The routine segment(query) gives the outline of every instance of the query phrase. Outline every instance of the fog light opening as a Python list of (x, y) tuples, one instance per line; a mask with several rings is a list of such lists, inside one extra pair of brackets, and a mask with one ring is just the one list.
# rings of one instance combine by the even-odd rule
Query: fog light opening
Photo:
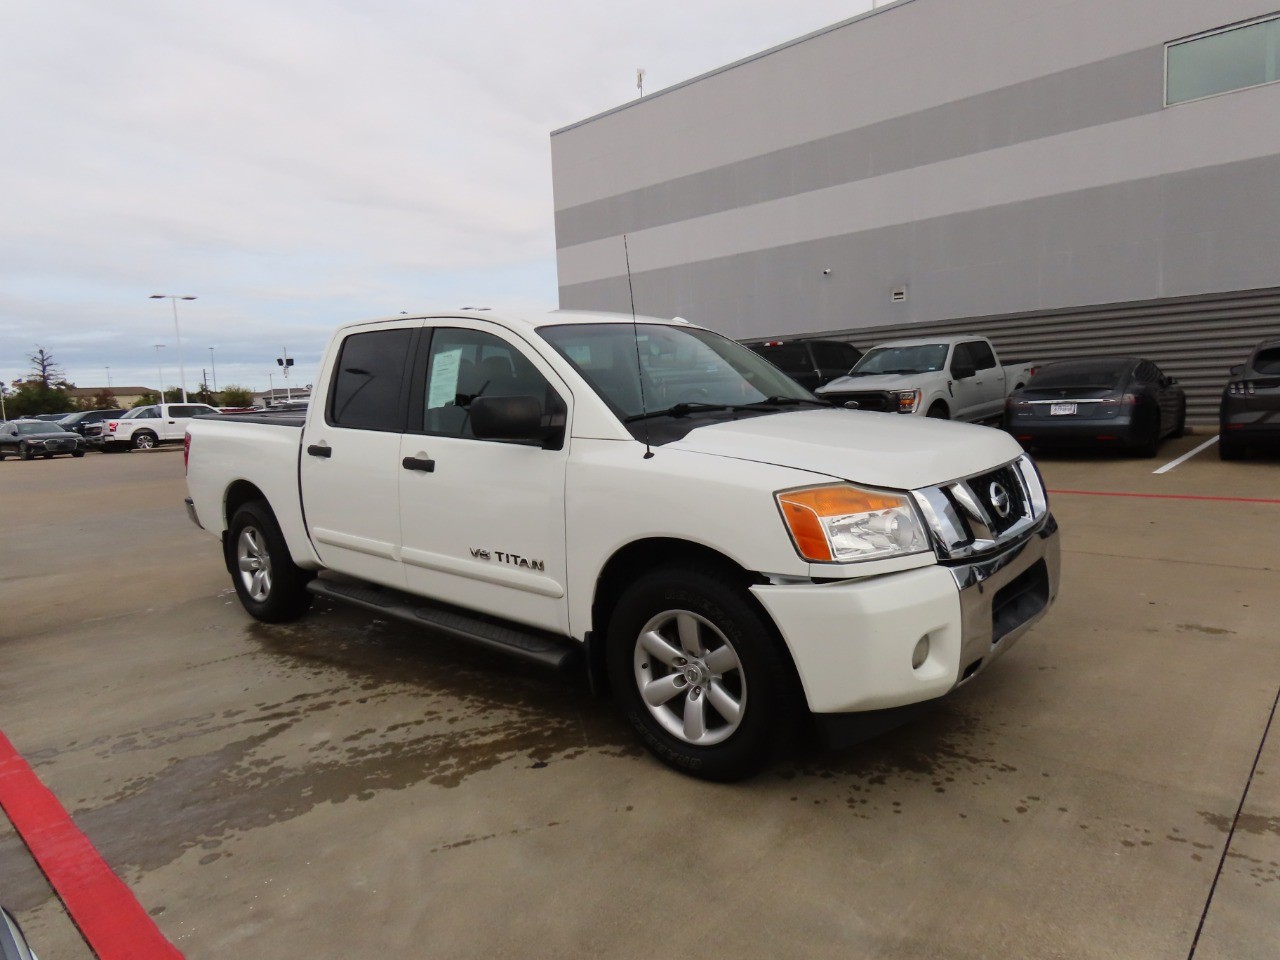
[(911, 660), (912, 668), (917, 670), (924, 664), (928, 657), (930, 649), (930, 641), (928, 635), (924, 635), (918, 640), (913, 651)]

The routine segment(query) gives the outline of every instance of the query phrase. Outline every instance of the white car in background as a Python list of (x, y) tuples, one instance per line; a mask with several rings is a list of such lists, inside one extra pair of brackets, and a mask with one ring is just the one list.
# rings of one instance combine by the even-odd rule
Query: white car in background
[(163, 443), (182, 443), (188, 425), (194, 417), (220, 413), (218, 409), (203, 403), (175, 403), (150, 405), (133, 409), (120, 418), (106, 421), (101, 432), (89, 440), (100, 443), (104, 452), (127, 451), (133, 449), (151, 449)]

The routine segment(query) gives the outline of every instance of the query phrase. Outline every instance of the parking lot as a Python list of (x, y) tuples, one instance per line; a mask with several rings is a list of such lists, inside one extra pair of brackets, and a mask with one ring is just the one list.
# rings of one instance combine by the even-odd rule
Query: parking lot
[[(1040, 459), (1063, 535), (1062, 595), (1047, 617), (976, 682), (910, 725), (848, 751), (810, 750), (748, 782), (723, 787), (678, 776), (640, 751), (621, 719), (579, 685), (355, 610), (320, 604), (298, 625), (271, 627), (250, 621), (236, 600), (215, 541), (185, 519), (181, 449), (0, 464), (0, 728), (174, 945), (188, 957), (772, 957), (1274, 958), (1280, 942), (1280, 723), (1272, 723), (1280, 682), (1280, 459), (1220, 463), (1212, 446), (1164, 473), (1152, 472), (1212, 437), (1204, 430), (1165, 444), (1157, 460), (1057, 455)], [(41, 958), (93, 956), (8, 820), (0, 819), (0, 901), (15, 912)]]

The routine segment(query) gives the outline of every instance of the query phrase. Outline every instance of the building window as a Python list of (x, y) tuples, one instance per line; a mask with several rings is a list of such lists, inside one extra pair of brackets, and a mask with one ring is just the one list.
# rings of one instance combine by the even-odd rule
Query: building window
[(1230, 91), (1271, 83), (1280, 79), (1280, 13), (1262, 20), (1228, 28), (1169, 44), (1166, 48), (1166, 105), (1199, 99)]

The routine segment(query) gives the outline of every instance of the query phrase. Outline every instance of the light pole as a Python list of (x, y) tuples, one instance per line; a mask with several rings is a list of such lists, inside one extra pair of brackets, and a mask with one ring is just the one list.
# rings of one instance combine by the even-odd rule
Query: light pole
[(217, 394), (216, 365), (214, 362), (214, 347), (210, 346), (208, 349), (210, 353), (213, 385), (213, 392)]
[(170, 299), (173, 307), (173, 313), (175, 328), (175, 333), (180, 369), (180, 384), (182, 400), (185, 404), (188, 399), (185, 384), (185, 375), (182, 357), (181, 343), (176, 306), (176, 301), (180, 299), (188, 301), (198, 299), (194, 296), (188, 295), (166, 295), (156, 294), (150, 296), (150, 299)]
[(160, 384), (159, 391), (159, 403), (164, 403), (164, 394), (163, 377), (160, 356), (160, 350), (164, 348), (165, 344), (155, 344), (157, 360), (158, 379)]
[(109, 365), (105, 367), (107, 379), (107, 385), (109, 391), (112, 386), (111, 380), (110, 369)]

